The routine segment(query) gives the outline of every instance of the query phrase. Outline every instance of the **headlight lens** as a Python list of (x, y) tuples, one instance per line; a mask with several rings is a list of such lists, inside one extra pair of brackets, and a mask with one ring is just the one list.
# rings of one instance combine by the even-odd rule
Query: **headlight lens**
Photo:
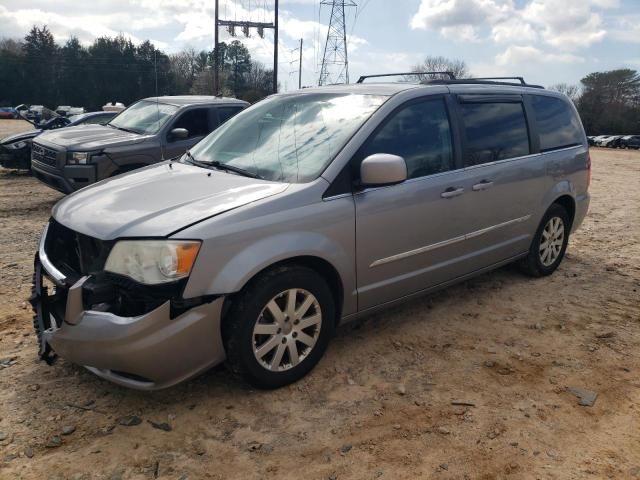
[(124, 240), (116, 243), (110, 253), (105, 265), (105, 270), (111, 272), (127, 276), (141, 283), (148, 284), (160, 284), (175, 281), (189, 276), (202, 242), (196, 241), (168, 240)]
[(16, 142), (8, 145), (8, 146), (13, 149), (21, 149), (27, 146), (29, 142), (25, 141), (18, 141)]
[(68, 155), (68, 163), (71, 164), (87, 164), (88, 162), (89, 157), (89, 153), (85, 152), (70, 152)]

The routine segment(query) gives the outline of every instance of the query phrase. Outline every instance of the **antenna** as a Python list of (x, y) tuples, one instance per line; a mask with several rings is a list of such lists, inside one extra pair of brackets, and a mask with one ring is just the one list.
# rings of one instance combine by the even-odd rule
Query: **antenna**
[(347, 47), (346, 30), (345, 7), (358, 7), (354, 0), (322, 0), (319, 5), (331, 5), (331, 11), (330, 21), (326, 39), (319, 81), (320, 86), (329, 84), (344, 83), (349, 83), (348, 58)]

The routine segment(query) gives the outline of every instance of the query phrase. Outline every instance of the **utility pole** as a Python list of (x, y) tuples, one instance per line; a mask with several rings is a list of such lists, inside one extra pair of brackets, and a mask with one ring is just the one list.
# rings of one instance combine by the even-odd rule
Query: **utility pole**
[(298, 88), (301, 89), (302, 87), (302, 83), (301, 79), (302, 75), (302, 56), (303, 40), (301, 37), (300, 41), (299, 54), (299, 61), (298, 78), (299, 82), (298, 83)]
[(273, 93), (277, 93), (278, 89), (278, 34), (279, 30), (278, 25), (278, 18), (279, 0), (275, 0), (274, 38), (274, 56), (273, 79)]
[(214, 95), (218, 96), (220, 92), (219, 77), (219, 34), (218, 30), (219, 20), (219, 0), (215, 0), (215, 22), (214, 45)]
[(323, 57), (319, 81), (319, 86), (335, 83), (349, 83), (348, 59), (346, 33), (345, 7), (358, 7), (354, 0), (321, 0), (320, 4), (331, 6), (331, 13)]
[(277, 94), (278, 78), (278, 20), (279, 0), (274, 0), (274, 22), (259, 22), (247, 21), (225, 20), (219, 18), (219, 0), (215, 0), (215, 15), (214, 38), (214, 95), (220, 94), (220, 86), (219, 75), (220, 71), (219, 44), (219, 26), (226, 27), (230, 35), (236, 37), (235, 28), (240, 27), (245, 36), (248, 37), (250, 28), (255, 28), (260, 37), (264, 39), (264, 29), (274, 29), (274, 56), (273, 79), (273, 92)]

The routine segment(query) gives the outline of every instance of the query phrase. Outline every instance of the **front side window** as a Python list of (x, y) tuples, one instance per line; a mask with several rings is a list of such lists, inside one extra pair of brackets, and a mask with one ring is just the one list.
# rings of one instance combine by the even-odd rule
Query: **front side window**
[(145, 100), (142, 100), (132, 105), (128, 108), (124, 110), (107, 124), (113, 127), (123, 130), (141, 134), (152, 134), (157, 133), (164, 124), (178, 111), (178, 107), (162, 103)]
[(452, 141), (448, 116), (444, 100), (436, 99), (426, 100), (411, 104), (394, 113), (386, 122), (369, 140), (358, 155), (359, 162), (370, 155), (381, 153), (397, 155), (404, 158), (407, 166), (407, 179), (416, 178), (447, 171), (452, 169), (453, 158)]
[(463, 126), (466, 136), (465, 166), (472, 166), (526, 155), (530, 154), (528, 131), (524, 109), (522, 103), (500, 103), (483, 102), (479, 103), (464, 103), (460, 105), (463, 121)]
[(336, 93), (309, 93), (292, 95), (274, 96), (262, 101), (234, 116), (191, 150), (191, 154), (197, 161), (224, 164), (246, 170), (267, 180), (297, 183), (309, 182), (317, 178), (356, 131), (387, 98), (383, 96)]
[(194, 108), (182, 113), (171, 127), (171, 129), (180, 128), (184, 128), (189, 132), (187, 138), (190, 138), (202, 136), (206, 136), (212, 130), (209, 126), (209, 112), (207, 108)]
[(568, 103), (558, 98), (536, 95), (532, 95), (532, 104), (535, 115), (538, 130), (540, 138), (540, 145), (541, 151), (547, 151), (555, 149), (583, 144), (583, 135), (581, 126), (577, 116), (571, 108)]

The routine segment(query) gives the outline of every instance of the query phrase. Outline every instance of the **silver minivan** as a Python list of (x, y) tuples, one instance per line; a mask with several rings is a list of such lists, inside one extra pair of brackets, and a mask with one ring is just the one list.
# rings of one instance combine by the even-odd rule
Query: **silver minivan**
[(271, 96), (238, 114), (181, 157), (109, 179), (71, 194), (55, 206), (36, 255), (32, 302), (42, 358), (50, 362), (58, 355), (118, 384), (140, 389), (156, 389), (173, 385), (224, 361), (252, 385), (271, 389), (300, 379), (319, 362), (337, 325), (411, 297), (439, 289), (515, 261), (531, 276), (549, 275), (561, 264), (570, 234), (582, 223), (589, 205), (590, 160), (586, 137), (573, 103), (564, 95), (518, 82), (451, 79), (416, 84), (366, 83), (318, 88)]

